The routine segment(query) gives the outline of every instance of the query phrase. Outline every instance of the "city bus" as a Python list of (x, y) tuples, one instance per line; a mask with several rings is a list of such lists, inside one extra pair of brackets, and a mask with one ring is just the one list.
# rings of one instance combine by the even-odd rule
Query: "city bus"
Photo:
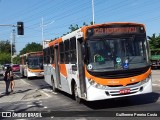
[(85, 26), (77, 30), (55, 40), (51, 41), (43, 46), (44, 60), (44, 78), (47, 83), (51, 85), (54, 91), (60, 90), (65, 92), (74, 96), (74, 97), (77, 102), (81, 102), (82, 99), (88, 101), (104, 100), (107, 99), (118, 98), (149, 93), (152, 92), (151, 68), (149, 58), (149, 50), (148, 43), (146, 37), (146, 33), (145, 26), (139, 23), (123, 22), (112, 22), (114, 23), (94, 24), (96, 25)]
[(20, 56), (20, 72), (23, 78), (24, 77), (30, 78), (35, 77), (42, 77), (44, 76), (43, 63), (43, 51), (39, 51), (37, 52), (31, 52), (24, 54)]

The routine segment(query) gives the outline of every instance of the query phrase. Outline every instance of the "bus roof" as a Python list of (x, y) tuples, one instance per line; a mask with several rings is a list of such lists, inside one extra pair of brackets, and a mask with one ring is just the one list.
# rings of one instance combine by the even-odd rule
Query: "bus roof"
[(30, 54), (43, 53), (43, 51), (38, 51), (34, 52), (30, 52), (20, 55), (20, 57), (26, 56)]
[(52, 41), (46, 46), (44, 47), (48, 47), (56, 44), (57, 43), (61, 42), (63, 39), (67, 39), (75, 36), (76, 32), (78, 35), (78, 32), (82, 32), (85, 34), (83, 35), (85, 39), (86, 37), (86, 32), (84, 32), (88, 30), (87, 29), (95, 27), (103, 26), (112, 25), (136, 25), (144, 27), (145, 30), (145, 25), (140, 23), (130, 22), (110, 22), (108, 23), (97, 24), (86, 26), (84, 26), (66, 35), (64, 35), (64, 36), (59, 38)]

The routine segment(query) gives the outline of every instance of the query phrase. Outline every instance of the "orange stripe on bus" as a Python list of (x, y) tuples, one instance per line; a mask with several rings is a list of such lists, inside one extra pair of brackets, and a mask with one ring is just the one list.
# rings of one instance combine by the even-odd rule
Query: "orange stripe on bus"
[(121, 85), (126, 86), (128, 84), (139, 82), (146, 79), (151, 72), (151, 69), (150, 69), (145, 73), (144, 74), (131, 77), (125, 78), (121, 78), (117, 79), (119, 78), (115, 79), (105, 79), (93, 76), (88, 73), (86, 69), (85, 68), (85, 73), (87, 78), (90, 79), (94, 80), (95, 82), (100, 84), (103, 85), (114, 85), (112, 86), (117, 85)]
[(63, 37), (59, 38), (50, 42), (49, 45), (49, 47), (55, 45), (56, 43), (60, 44), (58, 43), (62, 42), (62, 38)]
[(59, 64), (60, 69), (60, 73), (64, 75), (66, 77), (67, 77), (67, 73), (66, 66), (65, 64)]
[(36, 70), (30, 69), (28, 68), (29, 71), (32, 72), (43, 72), (45, 70), (37, 69)]
[[(60, 73), (66, 77), (67, 77), (67, 73), (66, 66), (65, 64), (59, 64), (59, 67)], [(52, 66), (55, 70), (55, 64), (52, 64)]]

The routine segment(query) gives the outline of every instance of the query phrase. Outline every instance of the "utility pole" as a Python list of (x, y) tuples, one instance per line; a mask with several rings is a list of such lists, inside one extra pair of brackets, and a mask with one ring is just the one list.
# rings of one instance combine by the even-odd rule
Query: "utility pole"
[(43, 17), (41, 18), (42, 22), (41, 24), (42, 34), (42, 44), (43, 42), (43, 25), (44, 27), (43, 22)]
[[(24, 35), (24, 25), (23, 25), (23, 22), (17, 22), (17, 25), (11, 25), (11, 24), (0, 24), (0, 27), (5, 27), (5, 26), (8, 26), (8, 27), (17, 27), (17, 31), (19, 31), (17, 32), (18, 33), (18, 35)], [(12, 30), (12, 35), (11, 35), (11, 64), (13, 64), (13, 55), (14, 55), (15, 51), (13, 51), (13, 48), (14, 48), (14, 50), (15, 50), (15, 29)], [(14, 44), (12, 45), (12, 44)], [(14, 45), (14, 46), (13, 45)]]
[(94, 26), (94, 18), (95, 20), (94, 15), (94, 0), (92, 0), (92, 14), (93, 24)]
[(12, 50), (15, 50), (15, 29), (12, 30), (11, 39), (11, 64), (13, 64), (13, 56), (15, 55), (15, 51)]
[(45, 24), (44, 25), (44, 20), (42, 16), (41, 21), (41, 25), (40, 26), (42, 31), (41, 35), (42, 33), (42, 43), (43, 45), (44, 35), (44, 27), (50, 25), (48, 24), (53, 24), (51, 23), (56, 22), (54, 20), (49, 23)]

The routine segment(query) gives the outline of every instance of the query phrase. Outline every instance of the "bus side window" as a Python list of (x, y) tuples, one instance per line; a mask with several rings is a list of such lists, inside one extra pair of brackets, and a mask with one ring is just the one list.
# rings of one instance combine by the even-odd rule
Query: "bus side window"
[(64, 50), (65, 55), (64, 59), (65, 57), (64, 61), (65, 59), (65, 64), (69, 64), (69, 58), (70, 58), (69, 54), (70, 56), (69, 51), (69, 40), (68, 39), (64, 41), (64, 45), (65, 51)]
[(77, 61), (76, 47), (76, 38), (74, 37), (73, 36), (70, 40), (70, 60), (71, 64), (75, 64)]
[(46, 55), (47, 53), (47, 64), (51, 63), (50, 62), (50, 48), (48, 46), (47, 51)]
[(47, 48), (43, 49), (43, 53), (44, 55), (43, 54), (44, 63), (46, 64), (47, 63), (46, 60), (46, 49)]
[(64, 43), (62, 42), (59, 44), (60, 48), (60, 63), (63, 64), (64, 64)]
[(54, 47), (52, 46), (50, 46), (50, 63), (53, 64), (54, 64)]

